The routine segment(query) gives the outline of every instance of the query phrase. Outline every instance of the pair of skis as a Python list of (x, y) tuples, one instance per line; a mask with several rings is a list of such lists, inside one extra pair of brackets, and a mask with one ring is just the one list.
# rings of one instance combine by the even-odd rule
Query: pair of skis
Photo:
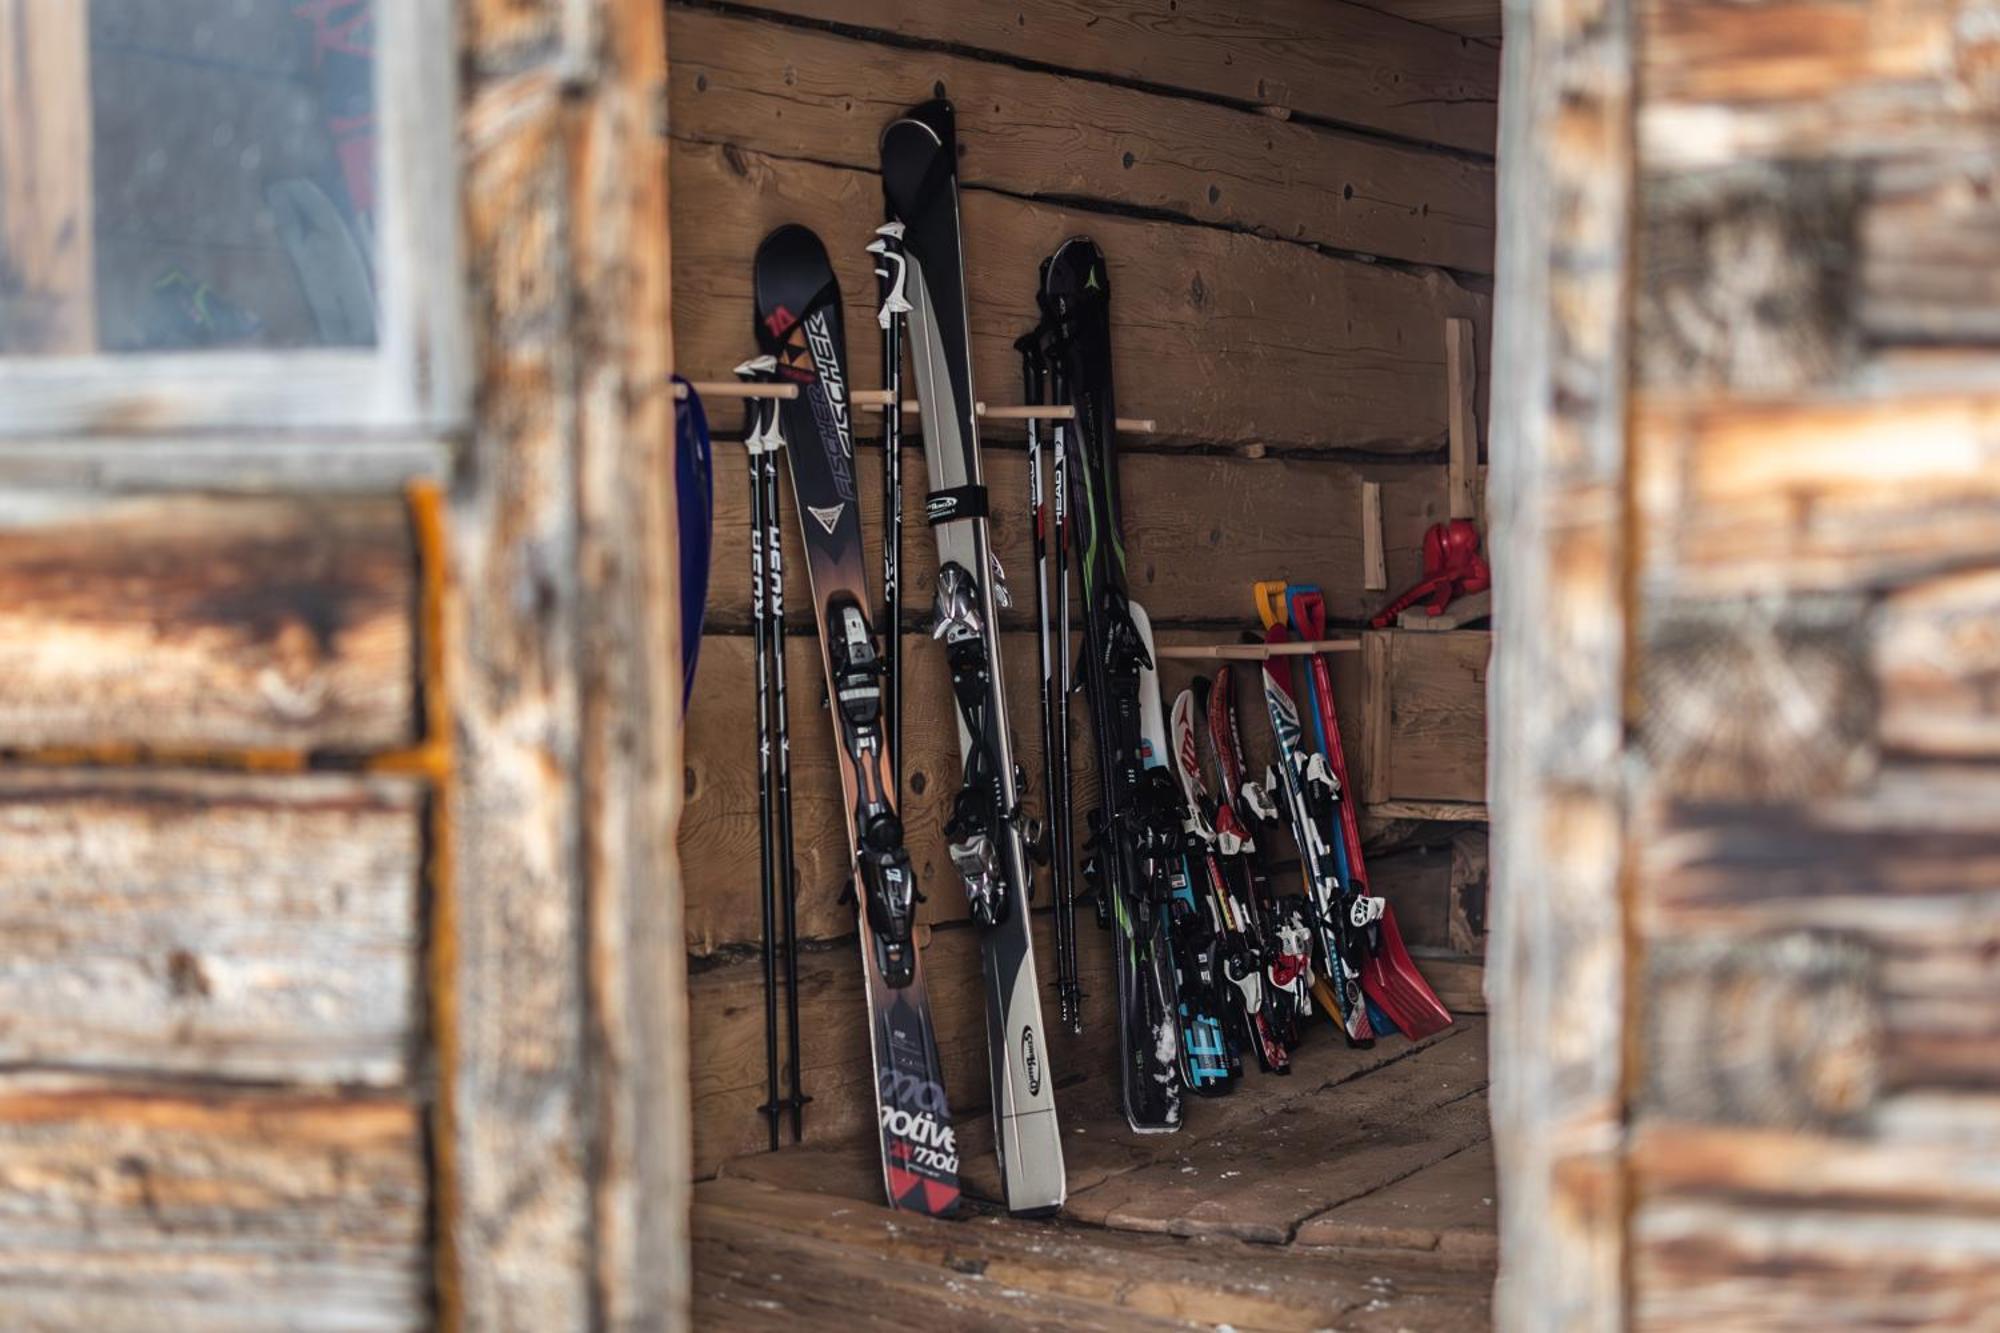
[[(1103, 805), (1089, 817), (1087, 876), (1101, 922), (1113, 931), (1123, 1104), (1128, 1123), (1137, 1132), (1171, 1132), (1180, 1128), (1186, 1074), (1183, 1024), (1202, 1031), (1198, 1014), (1183, 1015), (1175, 979), (1171, 922), (1186, 873), (1183, 820), (1173, 779), (1165, 767), (1166, 739), (1162, 723), (1147, 737), (1148, 674), (1154, 666), (1149, 627), (1127, 590), (1114, 436), (1116, 415), (1110, 341), (1110, 289), (1104, 257), (1092, 240), (1078, 236), (1063, 243), (1042, 265), (1039, 302), (1044, 319), (1030, 340), (1046, 359), (1055, 402), (1075, 409), (1054, 474), (1059, 496), (1072, 500), (1068, 535), (1057, 529), (1054, 543), (1059, 559), (1073, 549), (1082, 594), (1083, 646), (1080, 675), (1096, 743)], [(1058, 879), (1058, 931), (1074, 941), (1073, 902)], [(1068, 1010), (1074, 994), (1073, 953), (1065, 953), (1059, 989)], [(1052, 601), (1067, 608), (1070, 588), (1059, 576)], [(1066, 738), (1066, 717), (1044, 723), (1052, 735)], [(1066, 792), (1051, 784), (1051, 807), (1066, 806)], [(1069, 860), (1058, 838), (1059, 877)], [(1157, 680), (1149, 688), (1157, 714)], [(1067, 650), (1067, 626), (1056, 636)]]
[[(1370, 894), (1328, 666), (1320, 653), (1303, 658), (1273, 655), (1265, 660), (1262, 672), (1263, 693), (1279, 753), (1279, 764), (1292, 831), (1299, 848), (1330, 1000), (1350, 1039), (1362, 1042), (1393, 1029), (1414, 1040), (1431, 1035), (1452, 1023), (1450, 1014), (1422, 977), (1404, 944), (1393, 912), (1385, 900)], [(1324, 598), (1316, 588), (1275, 582), (1257, 585), (1256, 595), (1268, 645), (1324, 639), (1326, 629)], [(1308, 739), (1296, 699), (1304, 692), (1313, 733)], [(1296, 677), (1294, 663), (1304, 666), (1303, 688)]]
[[(997, 613), (1007, 603), (990, 539), (976, 425), (957, 193), (955, 132), (950, 104), (935, 100), (890, 124), (881, 144), (887, 222), (870, 249), (878, 257), (888, 383), (898, 389), (905, 329), (924, 417), (930, 492), (925, 506), (939, 554), (935, 635), (947, 649), (964, 769), (947, 834), (981, 944), (997, 1144), (1007, 1205), (1013, 1213), (1053, 1213), (1064, 1201), (1065, 1178), (1031, 942), (1026, 838), (1003, 688)], [(789, 226), (766, 237), (756, 260), (757, 334), (778, 375), (800, 391), (780, 406), (820, 627), (855, 874), (886, 1185), (891, 1204), (938, 1215), (953, 1212), (958, 1198), (957, 1155), (914, 929), (917, 888), (904, 841), (892, 740), (901, 691), (869, 617), (839, 290), (822, 244), (804, 227)], [(900, 630), (899, 432), (891, 425), (885, 484), (885, 629), (895, 646)]]

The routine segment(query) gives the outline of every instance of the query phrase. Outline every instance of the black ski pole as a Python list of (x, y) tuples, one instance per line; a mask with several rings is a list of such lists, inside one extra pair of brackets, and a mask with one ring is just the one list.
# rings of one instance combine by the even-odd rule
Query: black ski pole
[[(749, 541), (752, 579), (752, 623), (755, 660), (756, 754), (758, 773), (759, 839), (767, 1101), (759, 1110), (767, 1117), (770, 1150), (778, 1150), (780, 1105), (777, 1026), (775, 838), (770, 725), (770, 683), (766, 610), (763, 456), (766, 437), (765, 402), (751, 398), (746, 416), (745, 447), (750, 499)], [(758, 359), (737, 367), (738, 378), (759, 383), (766, 374)]]
[(762, 454), (764, 462), (764, 513), (767, 548), (766, 569), (770, 581), (766, 605), (771, 624), (770, 647), (772, 662), (779, 856), (778, 866), (784, 924), (784, 962), (788, 1042), (789, 1097), (794, 1143), (803, 1142), (802, 1113), (806, 1099), (801, 1089), (801, 1041), (799, 1029), (797, 903), (793, 818), (789, 762), (789, 723), (785, 649), (785, 602), (778, 452), (786, 444), (774, 404)]
[(900, 579), (903, 526), (901, 463), (902, 340), (905, 318), (911, 307), (905, 293), (907, 262), (902, 251), (903, 223), (889, 222), (877, 229), (877, 239), (866, 248), (881, 262), (875, 271), (880, 283), (881, 302), (877, 320), (883, 334), (883, 376), (889, 399), (884, 415), (883, 632), (886, 637), (885, 704), (893, 795), (900, 800), (902, 778), (901, 635), (902, 589)]
[[(1074, 825), (1069, 800), (1072, 787), (1069, 706), (1071, 692), (1079, 686), (1072, 678), (1071, 586), (1069, 577), (1070, 525), (1068, 514), (1069, 476), (1069, 431), (1064, 421), (1054, 423), (1051, 468), (1054, 563), (1053, 595), (1056, 605), (1057, 682), (1054, 745), (1063, 800), (1063, 816), (1057, 832), (1056, 860), (1058, 867), (1056, 914), (1066, 925), (1064, 946), (1058, 949), (1060, 1003), (1064, 1018), (1073, 1033), (1082, 1033), (1081, 998), (1075, 915), (1076, 905)], [(1060, 370), (1051, 368), (1050, 383), (1055, 403), (1063, 403), (1066, 395)]]

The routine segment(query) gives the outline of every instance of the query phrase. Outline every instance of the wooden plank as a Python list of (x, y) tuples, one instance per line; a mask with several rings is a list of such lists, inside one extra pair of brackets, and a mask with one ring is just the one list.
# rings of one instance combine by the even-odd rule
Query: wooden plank
[(1384, 800), (1484, 801), (1486, 796), (1486, 680), (1492, 635), (1479, 630), (1432, 634), (1387, 633), (1387, 741), (1376, 750), (1387, 762)]
[(1406, 945), (1442, 949), (1451, 948), (1452, 879), (1455, 862), (1449, 845), (1416, 847), (1368, 859), (1368, 879), (1370, 891), (1387, 899)]
[(1494, 1308), (1497, 1327), (1525, 1329), (1616, 1327), (1626, 1321), (1623, 1141), (1627, 1007), (1622, 744), (1627, 677), (1627, 388), (1634, 218), (1635, 24), (1630, 4), (1554, 14), (1517, 1), (1506, 7), (1511, 40), (1503, 45), (1503, 159), (1509, 175), (1498, 257), (1500, 329), (1485, 363), (1493, 387), (1486, 523), (1491, 561), (1502, 574), (1496, 607), (1489, 759), (1494, 837), (1492, 937), (1493, 1061), (1505, 1074), (1490, 1103), (1505, 1248)]
[(1423, 1050), (1318, 1099), (1296, 1100), (1248, 1130), (1180, 1142), (1167, 1159), (1071, 1195), (1066, 1212), (1077, 1219), (1118, 1228), (1183, 1235), (1225, 1235), (1245, 1240), (1284, 1244), (1305, 1220), (1458, 1152), (1487, 1138), (1485, 1044), (1464, 1036)]
[(322, 776), (263, 778), (208, 773), (16, 772), (0, 775), (0, 805), (10, 906), (0, 912), (0, 948), (12, 962), (0, 975), (0, 1061), (15, 1065), (163, 1072), (310, 1084), (398, 1085), (408, 1082), (419, 1030), (419, 885), (423, 869), (422, 789), (406, 781)]
[[(1362, 722), (1359, 735), (1351, 742), (1362, 757), (1359, 773), (1350, 773), (1365, 805), (1376, 806), (1390, 800), (1392, 780), (1392, 739), (1394, 684), (1390, 676), (1391, 648), (1389, 637), (1378, 630), (1364, 633), (1361, 670), (1362, 686)], [(1350, 743), (1343, 734), (1343, 746)]]
[[(1439, 1272), (1390, 1257), (1383, 1268), (1307, 1262), (1225, 1240), (1194, 1242), (994, 1218), (963, 1226), (909, 1217), (880, 1208), (734, 1181), (717, 1181), (697, 1189), (696, 1232), (705, 1247), (728, 1235), (746, 1248), (739, 1260), (746, 1295), (754, 1282), (750, 1247), (760, 1233), (785, 1254), (801, 1242), (845, 1257), (849, 1272), (929, 1270), (927, 1300), (891, 1307), (927, 1326), (948, 1309), (979, 1326), (996, 1313), (1013, 1317), (1040, 1315), (1047, 1301), (1070, 1302), (1071, 1327), (1232, 1327), (1275, 1330), (1401, 1327), (1468, 1331), (1486, 1326), (1484, 1284), (1475, 1276)], [(793, 1266), (784, 1264), (780, 1280), (763, 1288), (771, 1302), (793, 1312), (814, 1301)], [(702, 1275), (724, 1278), (719, 1265), (704, 1252)]]
[(420, 1111), (403, 1099), (350, 1094), (322, 1097), (274, 1093), (176, 1094), (16, 1076), (0, 1086), (0, 1152), (10, 1164), (0, 1269), (10, 1323), (26, 1328), (90, 1328), (110, 1331), (197, 1328), (242, 1333), (279, 1326), (307, 1330), (416, 1330), (432, 1323), (426, 1242), (428, 1192)]
[(1874, 173), (1856, 228), (1861, 252), (1855, 283), (1858, 295), (1857, 323), (1871, 340), (1937, 345), (1970, 344), (1990, 348), (2000, 337), (2000, 264), (1996, 264), (1996, 237), (2000, 237), (2000, 204), (1991, 187), (1997, 159), (1992, 153), (1941, 157)]
[(399, 499), (216, 498), (191, 496), (110, 499), (24, 493), (0, 510), (0, 733), (9, 747), (124, 745), (172, 750), (381, 750), (415, 740), (414, 554), (407, 512)]
[(1468, 320), (1453, 317), (1444, 323), (1448, 422), (1448, 494), (1451, 519), (1472, 519), (1477, 511), (1479, 434), (1475, 408), (1477, 377), (1475, 354), (1476, 333)]
[(565, 67), (587, 64), (595, 76), (587, 96), (571, 95), (571, 223), (579, 301), (576, 340), (589, 350), (580, 368), (578, 452), (582, 753), (589, 890), (589, 975), (596, 1118), (593, 1243), (594, 1321), (613, 1329), (684, 1327), (689, 1312), (687, 995), (677, 832), (685, 796), (680, 774), (683, 707), (674, 400), (658, 390), (672, 369), (667, 145), (658, 118), (667, 78), (665, 9), (649, 0), (592, 0), (568, 5)]
[(2000, 1303), (2000, 1228), (1991, 1219), (1938, 1210), (1915, 1216), (1900, 1212), (1745, 1206), (1721, 1198), (1642, 1205), (1632, 1220), (1634, 1328), (1650, 1331), (1906, 1326), (1990, 1330)]
[(2000, 717), (1995, 714), (1993, 688), (2000, 666), (2000, 571), (1980, 570), (1924, 581), (1895, 592), (1881, 602), (1874, 616), (1870, 668), (1879, 705), (1879, 743), (1893, 751), (1942, 759), (1975, 760), (2000, 756)]
[(0, 303), (0, 353), (12, 355), (84, 354), (97, 350), (92, 110), (87, 6), (4, 0), (0, 5), (0, 162), (0, 249), (7, 256), (8, 288)]
[(1449, 604), (1443, 613), (1435, 616), (1430, 615), (1427, 608), (1414, 608), (1399, 612), (1395, 628), (1422, 632), (1441, 632), (1473, 626), (1479, 622), (1490, 621), (1492, 613), (1492, 591), (1488, 590), (1458, 598)]
[[(712, 1174), (723, 1160), (764, 1149), (768, 1130), (756, 1108), (766, 1100), (761, 961), (745, 948), (728, 959), (694, 967), (690, 980), (693, 1099), (693, 1167), (696, 1178)], [(868, 1159), (877, 1158), (875, 1088), (865, 1029), (861, 963), (852, 937), (801, 951), (801, 1011), (814, 1021), (802, 1049), (804, 1091), (814, 1099), (805, 1116), (808, 1145), (837, 1144)], [(990, 1103), (984, 989), (975, 934), (968, 927), (932, 931), (923, 958), (946, 1085), (969, 1174), (984, 1170), (997, 1187), (990, 1151), (973, 1167), (973, 1145)], [(1105, 1078), (1115, 1073), (1110, 936), (1095, 927), (1084, 910), (1077, 949), (1090, 1019), (1081, 1038), (1051, 1023), (1048, 1063), (1061, 1090), (1080, 1078)], [(1034, 930), (1038, 964), (1044, 981), (1053, 981), (1053, 942), (1047, 915), (1037, 912)]]
[[(1126, 453), (1119, 466), (1129, 587), (1160, 626), (1183, 620), (1223, 622), (1250, 618), (1249, 585), (1258, 579), (1285, 575), (1320, 582), (1334, 618), (1356, 621), (1373, 608), (1353, 575), (1364, 559), (1358, 507), (1360, 488), (1371, 479), (1382, 487), (1388, 577), (1413, 582), (1421, 572), (1423, 531), (1443, 514), (1443, 479), (1435, 467), (1392, 463), (1353, 464), (1311, 459), (1206, 457)], [(715, 448), (716, 504), (708, 617), (717, 628), (749, 627), (749, 516), (744, 454), (731, 444)], [(1025, 454), (988, 447), (982, 461), (993, 498), (992, 542), (1017, 594), (1002, 624), (1025, 629), (1035, 625)], [(937, 565), (933, 542), (915, 516), (927, 486), (920, 448), (910, 447), (903, 479), (910, 509), (904, 546), (906, 629), (928, 622)], [(814, 622), (802, 572), (806, 567), (788, 475), (781, 485), (789, 622), (806, 633)], [(872, 508), (880, 490), (880, 453), (863, 449), (857, 457), (857, 486)], [(872, 577), (879, 569), (879, 514), (864, 526), (865, 557)]]
[(1444, 1257), (1492, 1260), (1497, 1254), (1495, 1164), (1489, 1139), (1473, 1145), (1380, 1190), (1341, 1205), (1305, 1221), (1294, 1236), (1293, 1244), (1420, 1250)]
[[(974, 385), (1015, 387), (1020, 375), (1014, 340), (1039, 321), (1033, 291), (1036, 266), (1066, 237), (1087, 232), (1106, 251), (1113, 290), (1114, 362), (1122, 412), (1158, 420), (1157, 442), (1339, 447), (1394, 453), (1440, 449), (1446, 438), (1444, 368), (1435, 351), (1437, 320), (1461, 315), (1488, 329), (1490, 299), (1436, 270), (1409, 271), (1347, 259), (1256, 236), (1077, 211), (977, 190), (963, 198)], [(686, 144), (673, 154), (675, 345), (679, 365), (691, 378), (719, 378), (750, 353), (751, 261), (757, 239), (781, 223), (808, 216), (825, 237), (864, 237), (880, 222), (880, 185), (873, 174), (809, 162), (781, 160), (731, 147)], [(873, 336), (876, 281), (861, 245), (834, 245), (830, 257), (846, 298), (850, 381), (865, 388), (880, 385), (879, 340)]]
[(1379, 482), (1364, 482), (1362, 486), (1363, 586), (1364, 591), (1384, 590), (1388, 587), (1387, 579), (1381, 494)]
[(1497, 42), (1502, 36), (1502, 6), (1493, 0), (1376, 0), (1372, 7), (1408, 20), (1458, 33), (1464, 36)]
[(1644, 26), (1641, 79), (1647, 97), (1637, 120), (1640, 154), (1651, 170), (1689, 170), (1759, 161), (1863, 160), (1989, 149), (1994, 90), (1981, 71), (1989, 68), (1995, 38), (1980, 27), (1960, 24), (1956, 6), (1937, 0), (1877, 0), (1853, 5), (1801, 0), (1743, 8), (1718, 0), (1676, 4), (1651, 0), (1637, 7)]
[(583, 1106), (588, 1072), (581, 687), (577, 412), (571, 396), (578, 368), (569, 322), (574, 276), (563, 223), (570, 186), (566, 94), (554, 70), (537, 69), (475, 85), (462, 115), (468, 252), (479, 257), (471, 292), (473, 325), (482, 330), (478, 425), (467, 443), (450, 509), (450, 591), (445, 603), (446, 688), (455, 716), (455, 771), (447, 798), (455, 852), (451, 869), (452, 935), (441, 942), (440, 985), (447, 1014), (443, 1238), (457, 1259), (444, 1293), (465, 1327), (570, 1328), (590, 1323), (593, 1129)]
[(1256, 107), (1269, 107), (1484, 153), (1494, 151), (1497, 72), (1490, 48), (1357, 6), (1273, 0), (1191, 11), (1174, 0), (1131, 0), (1115, 5), (1079, 5), (1063, 0), (1027, 0), (1004, 13), (987, 5), (958, 3), (913, 10), (884, 0), (768, 0), (761, 9), (1026, 61), (1203, 94)]
[(1493, 172), (1489, 163), (1214, 104), (930, 50), (891, 46), (711, 11), (672, 9), (672, 130), (677, 139), (874, 170), (877, 135), (901, 111), (944, 88), (958, 106), (961, 186), (1019, 195), (1099, 200), (1291, 240), (1480, 273), (1492, 271)]
[[(1720, 805), (1653, 809), (1640, 882), (1641, 928), (1652, 941), (1684, 941), (1684, 955), (1653, 947), (1690, 995), (1694, 1022), (1724, 984), (1770, 1008), (1782, 1002), (1801, 1016), (1814, 1015), (1795, 1053), (1738, 1053), (1724, 1079), (1709, 1069), (1721, 1054), (1710, 1031), (1705, 1050), (1666, 1007), (1660, 1010), (1656, 1062), (1684, 1057), (1686, 1082), (1730, 1092), (1729, 1105), (1804, 1105), (1825, 1116), (1852, 1116), (1889, 1088), (1991, 1089), (2000, 1012), (1996, 997), (1994, 905), (2000, 901), (2000, 869), (1989, 831), (1942, 800), (1928, 811), (1905, 808), (1872, 794), (1854, 799), (1740, 812)], [(1759, 942), (1763, 966), (1729, 951), (1729, 941)], [(1853, 963), (1835, 965), (1850, 950), (1863, 951)]]

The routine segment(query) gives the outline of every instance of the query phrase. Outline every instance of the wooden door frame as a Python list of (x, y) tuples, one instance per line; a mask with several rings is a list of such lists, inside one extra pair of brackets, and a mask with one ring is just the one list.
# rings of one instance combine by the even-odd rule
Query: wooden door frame
[(1625, 1323), (1625, 1110), (1628, 949), (1623, 771), (1630, 567), (1627, 539), (1627, 348), (1633, 193), (1633, 13), (1627, 0), (1565, 5), (1549, 0), (1506, 0), (1504, 26), (1489, 510), (1495, 577), (1495, 633), (1488, 715), (1493, 888), (1487, 983), (1491, 1004), (1491, 1100), (1499, 1181), (1501, 1267), (1495, 1323), (1507, 1330), (1608, 1329)]

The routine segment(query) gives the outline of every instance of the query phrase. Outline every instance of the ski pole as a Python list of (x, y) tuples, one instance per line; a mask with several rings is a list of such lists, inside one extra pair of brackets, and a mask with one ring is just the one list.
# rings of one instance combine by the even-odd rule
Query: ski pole
[[(759, 843), (767, 1101), (760, 1109), (768, 1119), (770, 1150), (779, 1148), (778, 1024), (775, 962), (776, 896), (769, 692), (770, 687), (765, 588), (764, 490), (762, 476), (766, 405), (753, 400), (749, 406), (745, 440), (750, 497), (750, 547), (754, 654), (756, 658), (756, 749), (758, 768)], [(737, 373), (747, 379), (759, 377), (748, 362)]]
[(779, 500), (778, 451), (784, 444), (775, 404), (771, 405), (772, 423), (763, 448), (767, 553), (766, 568), (770, 582), (766, 609), (770, 619), (774, 716), (780, 888), (782, 897), (789, 1084), (790, 1094), (785, 1103), (790, 1107), (794, 1142), (802, 1142), (802, 1109), (808, 1099), (802, 1095), (798, 984), (797, 895), (792, 797), (789, 761), (789, 724), (785, 646), (785, 589), (782, 552), (782, 526)]
[[(1082, 1033), (1081, 997), (1075, 921), (1076, 898), (1074, 829), (1070, 799), (1072, 790), (1069, 701), (1075, 685), (1072, 679), (1071, 589), (1069, 575), (1070, 524), (1068, 518), (1069, 470), (1068, 427), (1061, 421), (1054, 424), (1051, 461), (1052, 531), (1054, 562), (1053, 597), (1056, 604), (1057, 687), (1054, 744), (1057, 780), (1060, 784), (1062, 818), (1056, 828), (1057, 920), (1064, 927), (1058, 953), (1059, 998), (1063, 1018), (1074, 1034)], [(1066, 393), (1060, 370), (1052, 368), (1048, 383), (1056, 402), (1062, 402)]]
[[(1043, 784), (1053, 897), (1058, 904), (1054, 924), (1058, 970), (1058, 995), (1065, 1023), (1071, 1019), (1063, 989), (1060, 961), (1067, 955), (1070, 924), (1060, 908), (1064, 870), (1059, 853), (1067, 795), (1058, 785), (1057, 753), (1053, 696), (1057, 689), (1048, 583), (1048, 515), (1042, 485), (1042, 453), (1039, 422), (1031, 418), (1026, 422), (1028, 461), (1029, 502), (1032, 524), (1038, 646), (1040, 675), (1039, 688), (1043, 749)], [(1016, 341), (1023, 358), (1024, 401), (1039, 405), (1045, 390), (1046, 373), (1036, 343), (1036, 331)]]
[(887, 640), (884, 689), (891, 777), (894, 797), (900, 802), (902, 774), (901, 608), (900, 564), (903, 532), (903, 511), (901, 470), (902, 336), (905, 318), (911, 307), (905, 293), (907, 262), (901, 250), (904, 224), (891, 221), (876, 230), (877, 239), (866, 248), (877, 257), (881, 299), (877, 320), (883, 334), (883, 372), (890, 405), (884, 416), (884, 505), (883, 554), (884, 628)]

